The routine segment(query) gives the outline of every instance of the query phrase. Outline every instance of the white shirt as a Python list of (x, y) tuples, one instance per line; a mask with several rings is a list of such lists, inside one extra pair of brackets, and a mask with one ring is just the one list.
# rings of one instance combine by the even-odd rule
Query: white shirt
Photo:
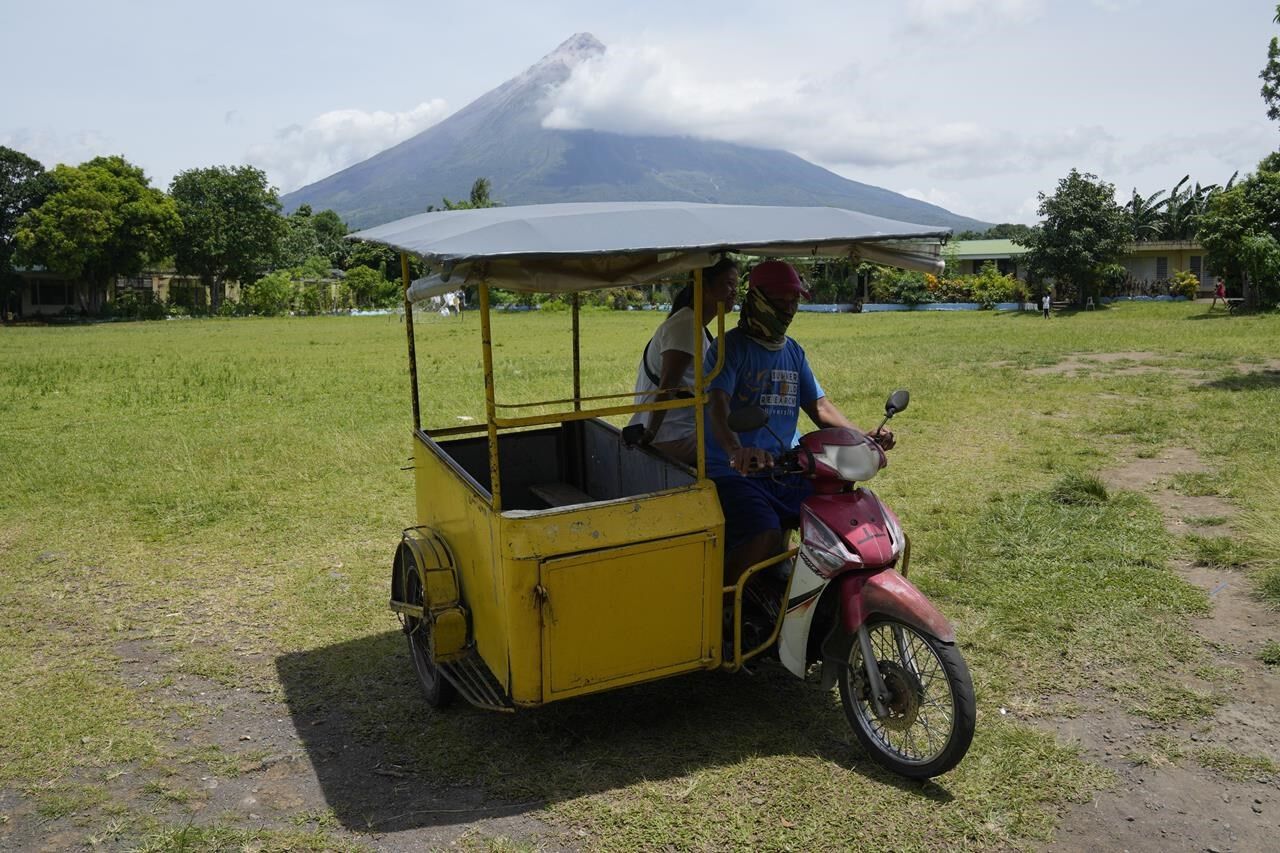
[[(678, 351), (696, 358), (699, 351), (704, 359), (710, 343), (703, 331), (694, 327), (694, 314), (691, 307), (685, 307), (666, 319), (653, 335), (646, 352), (648, 373), (643, 362), (638, 367), (635, 389), (637, 393), (657, 390), (657, 386), (649, 377), (648, 372), (661, 378), (662, 354), (668, 351)], [(695, 430), (695, 417), (693, 407), (689, 407), (667, 410), (662, 424), (654, 440), (660, 442), (672, 441), (691, 436)], [(694, 365), (692, 360), (679, 384), (692, 389), (694, 382)], [(637, 412), (628, 423), (647, 425), (653, 412)], [(654, 402), (657, 396), (651, 394), (634, 398), (637, 404)], [(703, 343), (700, 349), (697, 344), (699, 340)]]
[(1051, 306), (1051, 299), (1049, 295), (1042, 296), (1042, 310), (1048, 310)]

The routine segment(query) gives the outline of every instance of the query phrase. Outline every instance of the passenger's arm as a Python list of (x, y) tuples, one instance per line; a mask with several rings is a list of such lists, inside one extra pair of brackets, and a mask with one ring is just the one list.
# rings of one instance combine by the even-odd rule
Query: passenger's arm
[[(683, 383), (684, 374), (692, 362), (692, 357), (689, 353), (674, 349), (664, 351), (661, 355), (661, 367), (659, 377), (659, 392), (651, 399), (656, 402), (673, 399), (676, 395), (676, 391)], [(656, 410), (649, 413), (648, 425), (641, 443), (648, 444), (654, 440), (667, 414), (667, 410)]]
[(728, 393), (720, 389), (712, 389), (709, 393), (708, 420), (712, 433), (729, 458), (729, 466), (740, 473), (771, 467), (773, 463), (773, 456), (763, 449), (742, 446), (737, 434), (729, 427), (728, 421), (730, 397)]

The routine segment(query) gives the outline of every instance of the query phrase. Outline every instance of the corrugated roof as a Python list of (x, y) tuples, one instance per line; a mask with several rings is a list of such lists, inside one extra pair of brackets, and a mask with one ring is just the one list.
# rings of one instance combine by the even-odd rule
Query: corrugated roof
[(960, 259), (1004, 258), (1022, 255), (1030, 251), (1027, 247), (1019, 245), (1008, 239), (987, 239), (981, 240), (953, 241), (952, 245), (955, 256)]
[(697, 204), (673, 202), (608, 202), (501, 207), (424, 213), (349, 235), (346, 239), (376, 243), (418, 256), (437, 268), (432, 276), (415, 283), (409, 294), (414, 300), (456, 288), (460, 283), (485, 281), (494, 286), (532, 292), (566, 292), (637, 284), (711, 264), (715, 253), (731, 251), (757, 255), (858, 257), (862, 260), (931, 272), (941, 271), (940, 248), (950, 229), (902, 222), (837, 208)]

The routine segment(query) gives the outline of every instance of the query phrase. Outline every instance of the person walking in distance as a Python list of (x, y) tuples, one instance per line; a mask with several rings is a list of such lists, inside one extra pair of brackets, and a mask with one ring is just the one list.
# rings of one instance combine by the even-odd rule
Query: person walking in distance
[(1047, 290), (1043, 296), (1041, 302), (1043, 316), (1046, 320), (1050, 318), (1051, 302), (1051, 295)]

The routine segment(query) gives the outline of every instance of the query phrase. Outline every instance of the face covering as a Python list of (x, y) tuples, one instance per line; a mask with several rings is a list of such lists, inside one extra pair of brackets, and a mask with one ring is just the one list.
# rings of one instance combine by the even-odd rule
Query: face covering
[(774, 351), (781, 350), (785, 344), (786, 332), (792, 318), (776, 308), (761, 291), (755, 288), (749, 288), (741, 308), (739, 325), (749, 337), (767, 349)]

